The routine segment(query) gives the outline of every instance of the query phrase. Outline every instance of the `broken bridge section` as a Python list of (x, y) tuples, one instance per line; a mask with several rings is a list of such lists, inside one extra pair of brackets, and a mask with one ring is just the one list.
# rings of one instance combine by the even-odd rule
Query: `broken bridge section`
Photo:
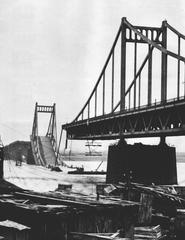
[[(31, 141), (32, 150), (35, 162), (36, 165), (49, 166), (55, 166), (57, 163), (57, 157), (56, 159), (57, 151), (57, 136), (56, 117), (56, 113), (55, 104), (52, 105), (54, 106), (37, 105), (39, 104), (37, 102), (35, 106), (34, 118), (33, 122), (32, 133), (30, 137)], [(39, 135), (38, 126), (38, 113), (44, 114), (50, 114), (50, 118), (48, 127), (47, 132), (45, 136), (41, 136)]]

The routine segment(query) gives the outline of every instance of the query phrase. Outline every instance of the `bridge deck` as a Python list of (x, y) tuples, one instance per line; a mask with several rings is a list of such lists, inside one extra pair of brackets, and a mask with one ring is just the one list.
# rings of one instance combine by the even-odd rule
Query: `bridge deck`
[(78, 121), (63, 125), (62, 128), (67, 131), (68, 138), (75, 139), (114, 139), (122, 137), (129, 138), (142, 137), (163, 136), (161, 135), (170, 136), (185, 135), (185, 97), (177, 99), (171, 99), (165, 102), (157, 102), (157, 103), (123, 111), (117, 112), (79, 121)]

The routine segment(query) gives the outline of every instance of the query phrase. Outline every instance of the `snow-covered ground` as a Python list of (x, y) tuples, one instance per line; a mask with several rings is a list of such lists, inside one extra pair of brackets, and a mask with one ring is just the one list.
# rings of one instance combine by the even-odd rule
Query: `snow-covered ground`
[[(4, 176), (6, 180), (22, 188), (42, 192), (55, 190), (58, 186), (58, 184), (73, 184), (73, 190), (83, 193), (91, 194), (95, 193), (96, 189), (96, 184), (105, 182), (105, 175), (70, 175), (66, 172), (72, 169), (62, 168), (63, 172), (55, 172), (48, 169), (44, 167), (32, 165), (28, 165), (24, 163), (22, 166), (15, 166), (15, 162), (11, 160), (4, 161)], [(85, 170), (95, 170), (101, 161), (69, 161), (67, 165), (79, 166), (79, 167), (83, 165)], [(177, 164), (177, 169), (178, 181), (179, 185), (185, 185), (185, 163), (181, 162)], [(101, 166), (100, 170), (106, 170), (106, 160)]]
[(63, 172), (55, 172), (51, 170), (41, 166), (22, 164), (22, 166), (15, 166), (15, 161), (9, 160), (4, 161), (4, 178), (8, 181), (22, 188), (42, 192), (55, 190), (58, 186), (58, 184), (72, 184), (73, 191), (78, 191), (84, 193), (90, 194), (95, 193), (96, 189), (96, 184), (101, 182), (105, 182), (105, 175), (71, 175), (67, 174), (67, 171), (72, 169), (67, 169), (63, 168)]

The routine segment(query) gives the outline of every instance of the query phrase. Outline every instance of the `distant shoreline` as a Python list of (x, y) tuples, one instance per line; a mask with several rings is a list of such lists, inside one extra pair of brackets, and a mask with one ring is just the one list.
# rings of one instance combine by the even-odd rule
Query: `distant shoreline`
[(185, 163), (185, 159), (180, 160), (182, 159), (177, 159), (177, 163)]
[[(65, 161), (72, 161), (70, 162), (81, 161), (107, 161), (107, 155), (97, 156), (87, 156), (80, 154), (76, 154), (78, 155), (71, 155), (70, 157), (68, 156), (62, 156), (62, 160)], [(185, 163), (185, 153), (177, 153), (176, 155), (177, 163)]]
[(71, 162), (80, 161), (107, 161), (107, 157), (106, 155), (100, 156), (88, 156), (78, 155), (74, 156), (74, 155), (70, 157), (66, 156), (67, 157), (63, 156), (61, 159), (64, 161), (73, 161)]

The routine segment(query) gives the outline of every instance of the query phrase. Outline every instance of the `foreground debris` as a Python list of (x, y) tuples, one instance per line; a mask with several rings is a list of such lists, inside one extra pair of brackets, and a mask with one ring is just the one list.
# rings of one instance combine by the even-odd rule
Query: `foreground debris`
[(86, 195), (79, 193), (73, 192), (71, 185), (59, 185), (56, 191), (41, 193), (40, 192), (26, 191), (4, 182), (2, 190), (0, 187), (0, 201), (1, 221), (13, 221), (19, 224), (25, 225), (29, 230), (25, 239), (44, 240), (49, 240), (68, 239), (66, 240), (105, 239), (115, 240), (122, 239), (174, 239), (178, 240), (184, 239), (185, 233), (185, 200), (182, 195), (183, 191), (178, 192), (178, 187), (173, 188), (170, 186), (150, 186), (134, 183), (121, 183), (117, 185), (107, 184), (97, 186), (97, 195)]
[(1, 221), (10, 220), (26, 226), (30, 228), (29, 233), (29, 239), (40, 240), (44, 240), (70, 239), (70, 232), (91, 233), (102, 233), (115, 232), (119, 229), (122, 229), (122, 236), (131, 238), (132, 240), (134, 226), (139, 204), (133, 202), (111, 197), (102, 197), (97, 200), (97, 196), (89, 196), (70, 192), (55, 192), (39, 193), (15, 189), (11, 190), (0, 194), (0, 201)]
[[(140, 203), (139, 209), (137, 215), (136, 226), (143, 227), (147, 228), (153, 226), (160, 225), (162, 232), (161, 238), (167, 236), (167, 239), (184, 239), (185, 233), (185, 197), (184, 199), (185, 188), (176, 186), (160, 186), (152, 185), (150, 186), (136, 183), (126, 182), (128, 183), (110, 184), (100, 185), (96, 188), (100, 194), (117, 197)], [(140, 239), (146, 239), (144, 238), (137, 238)], [(148, 239), (152, 239), (149, 236)], [(158, 239), (157, 237), (153, 239)]]

